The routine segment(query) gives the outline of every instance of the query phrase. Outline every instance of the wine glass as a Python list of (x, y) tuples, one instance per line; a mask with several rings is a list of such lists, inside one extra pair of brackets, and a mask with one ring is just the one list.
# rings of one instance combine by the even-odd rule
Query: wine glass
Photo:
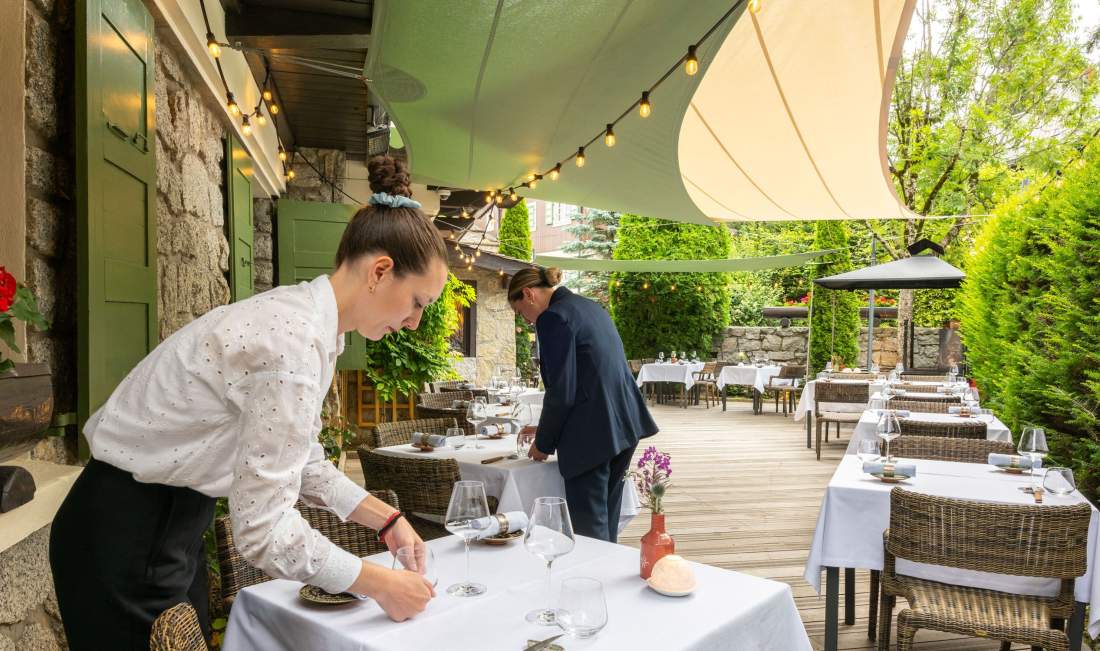
[(465, 430), (460, 427), (448, 427), (446, 430), (446, 438), (448, 443), (452, 449), (457, 450), (462, 449), (465, 444)]
[(949, 370), (950, 380), (953, 383), (958, 382), (959, 368), (957, 364), (952, 363)]
[(477, 536), (478, 530), (472, 526), (472, 520), (489, 516), (489, 511), (483, 483), (476, 481), (457, 481), (454, 485), (445, 518), (445, 528), (451, 533), (462, 537), (465, 545), (466, 572), (464, 581), (446, 588), (449, 594), (460, 597), (478, 596), (486, 591), (485, 586), (470, 581), (469, 558), (470, 542)]
[(664, 363), (665, 355), (663, 351), (658, 352), (658, 359), (659, 363)]
[(698, 362), (699, 357), (698, 359), (697, 351), (693, 350), (691, 354), (691, 360), (695, 362)]
[(521, 430), (524, 427), (531, 424), (532, 420), (532, 413), (531, 406), (527, 403), (521, 402), (517, 402), (513, 407), (509, 417), (509, 421), (516, 438), (516, 448), (511, 458), (516, 459), (527, 456), (527, 447), (522, 443)]
[(1034, 468), (1037, 462), (1046, 456), (1049, 452), (1044, 429), (1037, 427), (1028, 427), (1023, 429), (1018, 449), (1019, 455), (1028, 457), (1031, 461), (1031, 485), (1023, 490), (1031, 492), (1041, 488)]
[(485, 397), (479, 396), (475, 396), (468, 404), (466, 418), (473, 425), (475, 448), (480, 450), (483, 446), (480, 443), (478, 438), (479, 425), (488, 418), (488, 406)]
[(394, 554), (392, 569), (403, 569), (420, 573), (434, 588), (438, 583), (434, 553), (426, 544), (399, 547)]
[(552, 564), (556, 558), (572, 551), (575, 544), (574, 535), (566, 500), (559, 497), (538, 497), (534, 501), (530, 522), (524, 538), (524, 545), (529, 552), (543, 560), (547, 567), (547, 586), (546, 597), (548, 606), (544, 609), (536, 609), (526, 614), (526, 621), (545, 626), (557, 625), (557, 613), (553, 607), (551, 588)]
[(885, 459), (887, 462), (891, 461), (889, 446), (890, 442), (901, 435), (901, 430), (900, 423), (896, 415), (893, 411), (887, 410), (881, 416), (877, 424), (877, 435), (886, 442), (885, 449)]
[(561, 628), (572, 637), (582, 639), (592, 637), (606, 626), (608, 618), (606, 601), (602, 584), (596, 579), (584, 577), (574, 577), (562, 580), (559, 603), (561, 608), (558, 612), (558, 622)]
[(860, 438), (857, 443), (856, 456), (863, 463), (874, 461), (880, 459), (879, 443), (876, 439), (870, 438)]

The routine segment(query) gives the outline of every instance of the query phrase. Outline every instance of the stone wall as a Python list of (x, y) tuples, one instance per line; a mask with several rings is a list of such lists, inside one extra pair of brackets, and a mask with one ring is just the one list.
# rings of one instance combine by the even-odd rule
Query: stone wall
[(228, 303), (231, 297), (228, 282), (229, 246), (225, 233), (224, 158), (225, 129), (221, 112), (181, 62), (186, 60), (165, 38), (158, 38), (156, 46), (157, 198), (158, 297), (160, 334), (162, 339), (216, 306)]
[(276, 283), (274, 272), (274, 239), (275, 201), (267, 198), (253, 199), (253, 253), (254, 287), (257, 294), (271, 289)]
[[(735, 361), (740, 351), (751, 357), (766, 355), (770, 360), (785, 364), (806, 364), (809, 328), (803, 327), (728, 327), (715, 343), (718, 359), (724, 361)], [(937, 366), (939, 358), (939, 328), (917, 328), (915, 335), (915, 367)], [(883, 367), (894, 367), (898, 358), (897, 333), (894, 327), (875, 327), (873, 359)], [(867, 330), (863, 328), (860, 335), (860, 360), (866, 360), (867, 344)]]
[(488, 383), (497, 364), (505, 364), (512, 368), (515, 362), (515, 325), (514, 314), (507, 301), (507, 290), (501, 287), (501, 279), (497, 272), (476, 268), (472, 270), (453, 269), (455, 276), (464, 281), (476, 282), (477, 291), (476, 312), (476, 357), (464, 358), (456, 367), (456, 371), (466, 379), (483, 385)]
[(49, 526), (39, 530), (0, 554), (0, 651), (51, 651), (68, 648), (61, 622), (48, 559)]
[[(289, 199), (318, 202), (343, 203), (343, 196), (340, 190), (344, 187), (346, 172), (346, 153), (338, 150), (309, 148), (303, 147), (295, 151), (291, 168), (295, 173), (295, 178), (288, 184), (287, 195)], [(331, 183), (324, 181), (318, 174), (318, 170)], [(306, 163), (303, 158), (307, 159), (312, 165)]]

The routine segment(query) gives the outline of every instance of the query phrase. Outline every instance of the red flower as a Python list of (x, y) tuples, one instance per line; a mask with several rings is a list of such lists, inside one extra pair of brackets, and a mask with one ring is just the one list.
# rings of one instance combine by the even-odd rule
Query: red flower
[(11, 306), (14, 301), (16, 290), (16, 281), (13, 275), (6, 271), (4, 267), (0, 265), (0, 312), (6, 312)]

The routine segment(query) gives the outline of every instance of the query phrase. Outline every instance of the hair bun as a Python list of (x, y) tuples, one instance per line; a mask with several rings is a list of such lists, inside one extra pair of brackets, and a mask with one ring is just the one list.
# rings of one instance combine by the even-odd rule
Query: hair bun
[(560, 269), (553, 267), (545, 269), (543, 274), (547, 284), (552, 287), (561, 283), (562, 273)]
[(393, 195), (399, 195), (411, 198), (411, 181), (406, 162), (395, 159), (388, 155), (380, 155), (372, 158), (367, 163), (369, 183), (372, 192), (376, 193), (383, 192)]

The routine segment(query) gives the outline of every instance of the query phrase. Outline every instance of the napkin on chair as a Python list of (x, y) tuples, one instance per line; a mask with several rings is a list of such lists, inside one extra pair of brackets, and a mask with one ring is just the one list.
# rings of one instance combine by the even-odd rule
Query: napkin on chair
[(1037, 458), (1032, 461), (1025, 457), (1021, 456), (996, 453), (990, 453), (988, 456), (988, 464), (1000, 467), (1020, 467), (1025, 468), (1031, 465), (1031, 467), (1037, 469), (1042, 467), (1042, 458)]
[(478, 531), (476, 539), (480, 540), (497, 535), (502, 531), (502, 518), (507, 528), (505, 534), (525, 529), (528, 525), (528, 517), (524, 511), (511, 511), (501, 514), (496, 514), (476, 519), (471, 522), (471, 527)]
[(411, 436), (410, 443), (415, 446), (419, 445), (423, 443), (429, 445), (434, 448), (437, 448), (446, 446), (446, 436), (435, 434), (429, 434), (418, 432), (413, 432)]
[[(895, 463), (893, 471), (895, 475), (902, 474), (911, 477), (915, 476), (916, 472), (916, 468), (915, 464), (909, 463)], [(882, 473), (886, 463), (881, 461), (869, 461), (863, 463), (863, 472), (870, 474)]]

